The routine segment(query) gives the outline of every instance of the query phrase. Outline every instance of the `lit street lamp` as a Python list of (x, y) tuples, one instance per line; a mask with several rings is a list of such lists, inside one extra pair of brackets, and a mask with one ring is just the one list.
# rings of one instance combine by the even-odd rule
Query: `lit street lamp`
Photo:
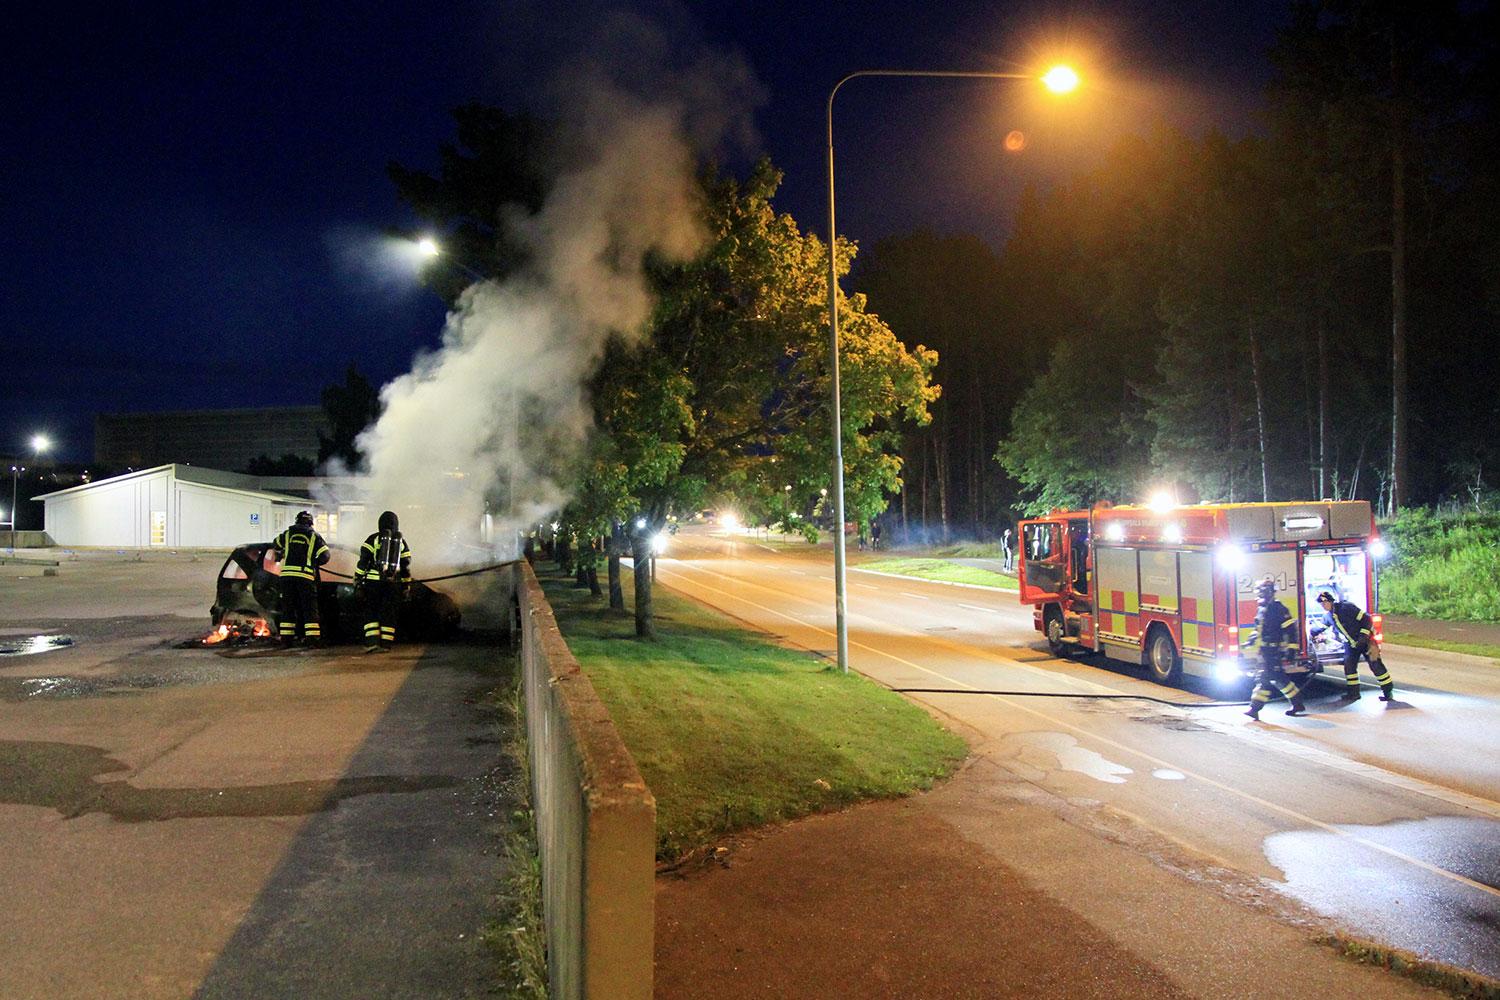
[[(19, 511), (18, 502), (18, 476), (26, 471), (26, 467), (13, 465), (10, 470), (12, 474), (12, 503), (10, 517), (11, 541), (10, 549), (13, 555), (17, 544), (17, 520)], [(52, 443), (48, 437), (42, 434), (36, 434), (31, 437), (29, 444), (35, 460), (43, 453), (50, 449)]]
[[(845, 498), (842, 441), (837, 294), (835, 184), (833, 130), (834, 99), (842, 86), (854, 78), (867, 76), (1023, 80), (1039, 79), (1033, 74), (964, 71), (918, 70), (862, 70), (846, 75), (834, 85), (827, 99), (828, 239), (829, 268), (828, 301), (831, 364), (833, 459), (835, 514), (834, 546), (835, 557), (837, 661), (840, 672), (848, 673), (848, 656), (845, 547)], [(1055, 93), (1067, 93), (1077, 88), (1079, 80), (1077, 73), (1067, 66), (1055, 66), (1040, 78), (1044, 85)]]

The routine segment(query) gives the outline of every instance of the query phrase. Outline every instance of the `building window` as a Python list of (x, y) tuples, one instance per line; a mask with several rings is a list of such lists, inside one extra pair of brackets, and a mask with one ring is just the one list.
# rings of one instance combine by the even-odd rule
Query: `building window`
[(166, 542), (166, 521), (167, 515), (166, 511), (151, 511), (150, 545), (154, 546), (164, 546)]

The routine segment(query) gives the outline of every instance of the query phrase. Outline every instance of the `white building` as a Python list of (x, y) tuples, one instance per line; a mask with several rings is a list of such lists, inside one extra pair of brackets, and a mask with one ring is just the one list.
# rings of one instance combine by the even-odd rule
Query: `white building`
[(314, 512), (326, 537), (336, 533), (336, 525), (309, 498), (263, 489), (257, 477), (187, 465), (169, 464), (92, 482), (36, 497), (44, 502), (46, 534), (60, 546), (226, 548), (274, 538), (304, 509)]

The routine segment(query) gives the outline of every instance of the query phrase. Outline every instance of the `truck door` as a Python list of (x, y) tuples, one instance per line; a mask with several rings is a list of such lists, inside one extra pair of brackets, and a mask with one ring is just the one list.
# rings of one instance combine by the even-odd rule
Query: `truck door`
[(1024, 603), (1039, 603), (1059, 599), (1068, 581), (1068, 562), (1064, 539), (1064, 521), (1032, 521), (1021, 523), (1021, 559), (1019, 565), (1020, 600)]

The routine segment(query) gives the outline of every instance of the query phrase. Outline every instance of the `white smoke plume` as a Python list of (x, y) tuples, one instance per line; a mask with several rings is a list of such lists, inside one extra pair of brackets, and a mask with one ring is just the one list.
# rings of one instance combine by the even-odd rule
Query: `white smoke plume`
[[(550, 112), (562, 125), (561, 162), (545, 205), (535, 216), (511, 220), (531, 249), (531, 265), (511, 280), (482, 282), (468, 289), (446, 321), (441, 349), (417, 358), (411, 371), (382, 388), (382, 417), (357, 441), (365, 461), (368, 526), (340, 526), (344, 538), (364, 537), (382, 509), (395, 510), (419, 560), (429, 566), (475, 564), (514, 552), (514, 534), (564, 506), (568, 483), (556, 481), (552, 459), (581, 445), (592, 424), (584, 388), (610, 335), (639, 336), (653, 306), (641, 267), (647, 251), (685, 260), (702, 245), (696, 169), (698, 151), (744, 128), (755, 86), (741, 62), (719, 55), (670, 68), (665, 43), (645, 45), (652, 31), (636, 18), (620, 17), (597, 22), (616, 48), (631, 53), (628, 72), (616, 71), (594, 58), (569, 62)], [(643, 73), (643, 51), (662, 59), (659, 73)]]

